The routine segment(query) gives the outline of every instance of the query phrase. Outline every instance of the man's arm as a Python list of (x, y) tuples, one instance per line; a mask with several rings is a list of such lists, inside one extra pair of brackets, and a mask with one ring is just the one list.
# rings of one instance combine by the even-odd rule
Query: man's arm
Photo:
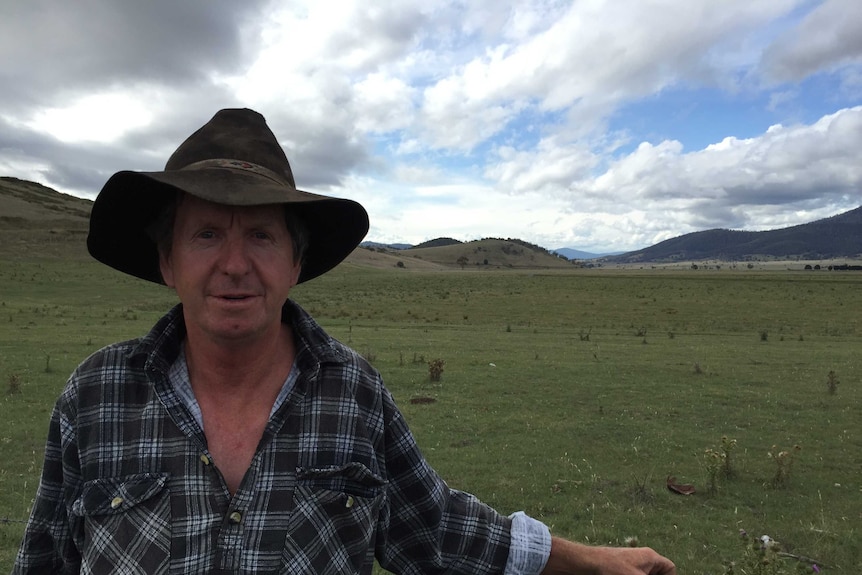
[(626, 547), (622, 548), (590, 546), (572, 542), (553, 536), (551, 544), (551, 553), (543, 573), (543, 575), (653, 575), (676, 575), (676, 569), (672, 562), (651, 549), (643, 547), (636, 548)]
[(66, 472), (70, 469), (69, 464), (77, 460), (77, 452), (73, 450), (64, 454), (63, 445), (64, 431), (68, 439), (73, 433), (70, 427), (65, 424), (61, 411), (62, 397), (54, 408), (49, 429), (42, 474), (33, 507), (13, 569), (12, 575), (38, 575), (58, 573), (77, 573), (80, 565), (80, 557), (71, 536), (65, 502), (65, 491), (74, 487), (66, 482)]

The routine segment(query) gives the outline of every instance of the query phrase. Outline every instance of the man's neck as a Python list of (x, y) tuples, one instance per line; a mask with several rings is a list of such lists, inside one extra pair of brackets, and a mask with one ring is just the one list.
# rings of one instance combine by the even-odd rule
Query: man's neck
[(263, 338), (253, 344), (240, 345), (237, 341), (224, 345), (211, 339), (196, 337), (194, 332), (187, 332), (186, 357), (191, 385), (201, 411), (203, 427), (208, 449), (221, 472), (229, 492), (235, 494), (247, 472), (262, 438), (273, 406), (290, 372), (295, 354), (292, 329), (287, 324), (281, 324), (278, 334)]
[(259, 338), (254, 341), (217, 341), (204, 337), (197, 337), (193, 331), (187, 334), (185, 349), (190, 378), (196, 394), (200, 392), (237, 394), (238, 393), (265, 393), (271, 386), (280, 389), (281, 384), (287, 378), (295, 356), (295, 350), (292, 329), (286, 324), (280, 324), (278, 333), (273, 336)]

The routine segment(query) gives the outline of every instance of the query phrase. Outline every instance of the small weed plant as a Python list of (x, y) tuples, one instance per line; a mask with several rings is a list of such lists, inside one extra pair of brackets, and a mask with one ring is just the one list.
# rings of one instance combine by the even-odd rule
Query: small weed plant
[(648, 473), (644, 474), (634, 474), (632, 477), (632, 483), (629, 489), (629, 493), (632, 499), (632, 503), (636, 505), (644, 505), (652, 503), (655, 499), (655, 496), (649, 486), (651, 482), (651, 475)]
[(7, 385), (7, 393), (10, 395), (17, 394), (21, 392), (21, 380), (20, 376), (16, 373), (12, 373), (8, 376)]
[(818, 573), (822, 570), (818, 564), (807, 558), (797, 556), (783, 552), (780, 544), (766, 535), (759, 537), (749, 535), (744, 529), (740, 533), (743, 544), (742, 556), (737, 560), (726, 563), (724, 575), (791, 575), (807, 573)]
[(730, 439), (726, 436), (722, 436), (720, 446), (722, 457), (722, 464), (720, 472), (725, 478), (729, 479), (735, 476), (736, 472), (731, 461), (731, 454), (737, 443), (735, 439)]
[(776, 489), (786, 487), (789, 482), (796, 457), (801, 450), (801, 446), (797, 444), (788, 450), (780, 450), (777, 446), (773, 445), (771, 451), (767, 454), (773, 461), (775, 465), (775, 472), (770, 482), (770, 486)]
[(707, 448), (704, 452), (703, 457), (707, 475), (707, 493), (715, 495), (718, 491), (718, 480), (723, 464), (723, 454), (718, 450), (711, 448)]
[(428, 364), (429, 370), (429, 377), (430, 381), (435, 382), (441, 381), (442, 374), (444, 370), (445, 360), (438, 358), (429, 360)]
[(839, 381), (838, 377), (834, 370), (830, 370), (827, 375), (827, 387), (829, 395), (835, 395), (837, 392)]
[(719, 476), (726, 479), (732, 478), (736, 473), (731, 462), (731, 453), (736, 445), (736, 439), (730, 439), (726, 436), (722, 436), (720, 445), (715, 448), (707, 448), (704, 453), (704, 463), (707, 473), (707, 492), (711, 494), (717, 493)]
[(367, 349), (362, 355), (367, 362), (372, 365), (376, 362), (377, 358), (377, 354), (372, 350), (371, 349)]

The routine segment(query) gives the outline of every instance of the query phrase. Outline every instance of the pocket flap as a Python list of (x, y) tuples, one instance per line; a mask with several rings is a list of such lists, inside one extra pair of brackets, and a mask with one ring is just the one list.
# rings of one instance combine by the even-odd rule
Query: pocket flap
[(353, 462), (340, 466), (331, 466), (320, 468), (298, 468), (297, 473), (297, 480), (304, 486), (314, 489), (323, 489), (342, 492), (364, 497), (375, 497), (386, 484), (386, 480), (377, 475), (361, 463)]
[(116, 478), (101, 478), (85, 482), (81, 495), (73, 503), (72, 511), (80, 516), (88, 516), (121, 513), (145, 501), (163, 490), (169, 474), (146, 473)]

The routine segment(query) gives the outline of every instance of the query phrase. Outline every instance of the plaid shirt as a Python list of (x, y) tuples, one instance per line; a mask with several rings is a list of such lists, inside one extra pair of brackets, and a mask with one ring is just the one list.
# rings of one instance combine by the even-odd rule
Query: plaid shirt
[[(328, 336), (298, 305), (288, 302), (284, 312), (297, 337), (296, 378), (285, 400), (274, 410), (248, 472), (232, 498), (209, 452), (201, 425), (168, 376), (180, 353), (185, 332), (180, 305), (165, 315), (145, 338), (108, 346), (83, 362), (73, 373), (52, 414), (41, 482), (13, 573), (143, 573), (371, 573), (374, 556), (385, 569), (400, 573), (502, 573), (509, 558), (511, 518), (503, 517), (469, 494), (450, 489), (426, 462), (378, 373), (353, 351)], [(543, 567), (546, 545), (539, 544), (537, 568)], [(538, 554), (527, 549), (528, 561)]]

